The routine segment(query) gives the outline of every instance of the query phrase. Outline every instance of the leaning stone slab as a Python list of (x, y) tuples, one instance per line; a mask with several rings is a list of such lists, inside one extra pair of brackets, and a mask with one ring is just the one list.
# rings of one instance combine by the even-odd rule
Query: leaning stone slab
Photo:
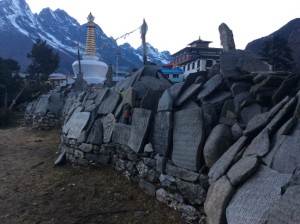
[(197, 171), (200, 167), (200, 159), (202, 152), (203, 140), (204, 142), (203, 118), (202, 109), (191, 109), (189, 110), (184, 110), (176, 112), (174, 116), (173, 142), (173, 148), (172, 159), (176, 166), (190, 170)]
[(214, 164), (210, 169), (208, 174), (209, 178), (209, 183), (211, 184), (213, 183), (226, 173), (232, 163), (232, 162), (238, 153), (242, 150), (245, 145), (247, 138), (248, 137), (242, 136), (241, 136)]
[(300, 140), (299, 136), (281, 136), (276, 142), (270, 153), (266, 156), (266, 160), (268, 160), (270, 165), (272, 169), (276, 170), (281, 173), (285, 173), (292, 174), (295, 169), (300, 167)]
[(166, 89), (163, 94), (160, 98), (158, 102), (158, 106), (157, 110), (158, 112), (163, 111), (172, 111), (173, 105), (173, 101), (170, 91), (170, 89)]
[(111, 113), (109, 114), (108, 115), (104, 117), (103, 122), (103, 142), (106, 143), (110, 142), (113, 131), (116, 121), (116, 120), (113, 114)]
[(257, 114), (261, 114), (261, 106), (258, 104), (253, 104), (249, 106), (244, 108), (241, 110), (241, 114), (240, 114), (244, 123), (246, 124)]
[(97, 145), (101, 145), (103, 142), (103, 128), (102, 121), (101, 119), (97, 119), (94, 123), (92, 128), (89, 134), (86, 142), (92, 144)]
[(129, 147), (134, 151), (138, 153), (139, 152), (144, 148), (144, 143), (149, 126), (150, 122), (151, 115), (152, 111), (140, 108), (134, 108), (132, 117), (132, 121), (130, 134), (127, 145)]
[(63, 108), (64, 103), (64, 99), (61, 94), (62, 93), (54, 93), (54, 95), (53, 93), (49, 99), (49, 102), (47, 111), (52, 112), (50, 113), (55, 113), (56, 115), (61, 114), (61, 112)]
[(278, 224), (299, 224), (300, 222), (300, 185), (296, 185), (288, 188), (284, 194), (273, 206), (269, 211), (269, 213), (267, 217), (267, 223)]
[(212, 224), (217, 224), (226, 223), (226, 218), (225, 213), (226, 209), (235, 190), (235, 189), (230, 182), (226, 176), (221, 177), (221, 178), (211, 185), (208, 191), (205, 203), (204, 204), (204, 210), (206, 214), (207, 218), (207, 223)]
[(38, 113), (42, 114), (46, 114), (48, 107), (49, 100), (51, 96), (52, 95), (48, 95), (44, 94), (45, 95), (42, 95), (37, 104), (35, 109), (34, 114), (38, 114)]
[(116, 123), (113, 130), (112, 137), (112, 143), (118, 144), (120, 145), (124, 145), (126, 146), (128, 142), (130, 134), (131, 128), (131, 126), (126, 124), (120, 123)]
[(270, 143), (269, 136), (270, 130), (266, 128), (258, 134), (252, 141), (245, 151), (243, 155), (243, 156), (256, 155), (260, 157), (264, 156), (265, 155), (269, 152), (270, 148)]
[(197, 97), (198, 99), (198, 100), (202, 101), (210, 94), (221, 85), (222, 81), (222, 78), (220, 74), (217, 74), (211, 78), (206, 82), (205, 83), (200, 90)]
[(246, 136), (252, 135), (253, 133), (257, 132), (262, 129), (266, 126), (269, 120), (269, 113), (267, 112), (265, 112), (263, 113), (255, 115), (252, 119), (251, 118), (246, 127), (246, 128), (243, 133), (244, 133), (245, 137)]
[(206, 164), (209, 168), (216, 162), (229, 147), (232, 143), (232, 135), (231, 130), (227, 125), (221, 124), (217, 124), (213, 129), (209, 135), (205, 143), (203, 150), (204, 159)]
[(105, 89), (101, 89), (98, 93), (95, 99), (96, 106), (97, 105), (98, 105), (102, 103), (107, 97), (109, 95), (110, 89), (108, 88), (103, 88)]
[(65, 124), (62, 129), (64, 134), (67, 134), (71, 126), (71, 123), (72, 125), (75, 121), (77, 116), (77, 114), (81, 112), (83, 108), (81, 107), (77, 107), (74, 111), (70, 118), (68, 120)]
[(98, 114), (106, 115), (110, 113), (113, 113), (120, 102), (121, 100), (121, 98), (119, 94), (120, 93), (114, 92), (104, 100), (100, 105), (98, 110)]
[(176, 166), (172, 165), (169, 163), (166, 164), (165, 172), (166, 174), (171, 175), (186, 181), (192, 182), (196, 182), (199, 178), (199, 173), (193, 172)]
[(233, 186), (237, 186), (239, 185), (254, 173), (258, 167), (259, 163), (259, 161), (257, 157), (255, 156), (250, 156), (246, 157), (242, 157), (238, 162), (233, 165), (227, 173), (227, 175), (230, 181)]
[(154, 124), (154, 128), (151, 140), (152, 145), (156, 153), (163, 155), (168, 156), (171, 141), (172, 121), (172, 116), (171, 112), (159, 112), (155, 115)]
[(257, 172), (242, 185), (238, 189), (234, 195), (229, 205), (226, 210), (227, 223), (234, 224), (252, 224), (265, 223), (267, 219), (267, 214), (269, 210), (274, 204), (274, 203), (280, 199), (281, 195), (281, 188), (285, 185), (290, 181), (292, 175), (286, 174), (281, 174), (276, 171), (269, 168), (263, 165), (261, 165)]
[(88, 122), (90, 117), (90, 113), (88, 112), (80, 112), (75, 115), (74, 120), (72, 120), (69, 127), (70, 127), (68, 132), (68, 136), (66, 137), (76, 139), (80, 136), (80, 134), (84, 129)]
[(186, 89), (181, 93), (180, 97), (176, 100), (175, 104), (176, 106), (180, 106), (186, 101), (190, 98), (202, 87), (202, 83), (198, 83), (200, 84), (192, 84)]

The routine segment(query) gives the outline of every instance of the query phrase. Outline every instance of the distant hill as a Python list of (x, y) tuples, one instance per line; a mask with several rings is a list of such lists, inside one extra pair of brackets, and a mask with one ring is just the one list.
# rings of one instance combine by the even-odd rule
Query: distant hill
[(294, 61), (296, 64), (296, 69), (295, 67), (296, 72), (300, 73), (300, 18), (295, 18), (297, 19), (292, 20), (278, 30), (274, 32), (269, 35), (252, 41), (252, 42), (248, 43), (245, 49), (253, 52), (258, 54), (261, 50), (264, 44), (264, 42), (270, 40), (272, 36), (278, 36), (287, 40), (290, 48), (293, 50)]
[[(12, 58), (20, 63), (22, 71), (25, 71), (30, 62), (27, 58), (27, 54), (31, 51), (32, 45), (38, 36), (42, 38), (60, 54), (60, 66), (57, 72), (69, 74), (73, 73), (71, 65), (77, 58), (77, 42), (84, 48), (86, 39), (86, 25), (80, 25), (75, 19), (68, 15), (65, 11), (58, 9), (54, 11), (48, 8), (44, 9), (38, 14), (33, 14), (30, 9), (25, 0), (6, 0), (0, 2), (0, 57), (5, 58)], [(141, 48), (135, 49), (128, 44), (118, 46), (115, 40), (104, 33), (101, 28), (97, 25), (95, 30), (96, 44), (98, 48), (97, 52), (102, 60), (109, 65), (116, 65), (116, 51), (121, 52), (117, 62), (121, 71), (130, 71), (143, 65)], [(148, 43), (148, 60), (159, 65), (166, 64), (172, 60), (170, 53), (167, 51), (160, 52)]]

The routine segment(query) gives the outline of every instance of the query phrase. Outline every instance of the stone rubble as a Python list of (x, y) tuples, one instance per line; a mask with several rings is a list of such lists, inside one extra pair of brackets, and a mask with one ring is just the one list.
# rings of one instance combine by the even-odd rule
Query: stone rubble
[[(38, 116), (41, 123), (35, 127), (47, 129), (42, 120), (53, 112), (62, 125), (61, 142), (61, 158), (66, 158), (68, 162), (79, 165), (95, 165), (100, 166), (109, 165), (124, 174), (128, 180), (136, 183), (148, 194), (170, 207), (179, 211), (188, 223), (206, 223), (211, 224), (226, 223), (230, 224), (251, 223), (299, 223), (299, 216), (293, 216), (290, 211), (294, 214), (300, 214), (300, 204), (292, 198), (299, 198), (299, 175), (295, 177), (295, 170), (300, 169), (300, 126), (299, 75), (282, 72), (268, 71), (268, 66), (247, 51), (235, 50), (232, 45), (221, 57), (219, 71), (214, 74), (203, 75), (200, 80), (194, 73), (182, 83), (172, 85), (165, 79), (157, 66), (147, 65), (135, 72), (132, 76), (112, 87), (92, 88), (83, 92), (75, 92), (70, 88), (61, 90), (62, 98), (57, 97), (58, 92), (40, 98), (38, 103), (31, 103), (26, 115), (34, 127)], [(124, 104), (130, 104), (132, 108), (129, 122), (124, 122)], [(58, 109), (48, 102), (54, 94), (56, 102), (63, 102)], [(284, 213), (284, 218), (277, 216), (278, 211)]]

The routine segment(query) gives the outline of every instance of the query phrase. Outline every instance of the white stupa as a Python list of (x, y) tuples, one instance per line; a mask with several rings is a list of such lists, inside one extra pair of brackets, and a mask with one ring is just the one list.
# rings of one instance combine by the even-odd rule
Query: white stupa
[[(88, 17), (87, 16), (88, 21), (87, 26), (87, 35), (85, 52), (80, 61), (81, 69), (82, 74), (83, 72), (83, 79), (89, 84), (94, 84), (101, 83), (105, 80), (106, 74), (108, 70), (108, 65), (103, 62), (99, 61), (99, 57), (96, 55), (95, 38), (95, 29), (94, 16), (90, 13)], [(77, 59), (72, 65), (73, 71), (76, 78), (79, 73), (79, 63)]]

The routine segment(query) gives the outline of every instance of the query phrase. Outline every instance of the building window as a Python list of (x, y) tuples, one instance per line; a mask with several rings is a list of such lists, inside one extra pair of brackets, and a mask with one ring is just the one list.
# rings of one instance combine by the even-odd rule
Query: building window
[(195, 62), (192, 62), (192, 69), (194, 69)]
[(190, 64), (188, 64), (187, 67), (187, 71), (191, 70), (190, 69)]
[(213, 63), (213, 61), (211, 60), (206, 60), (206, 67), (212, 67)]
[(200, 68), (200, 60), (198, 60), (197, 63), (197, 68)]
[(179, 78), (179, 74), (173, 74), (173, 78)]

